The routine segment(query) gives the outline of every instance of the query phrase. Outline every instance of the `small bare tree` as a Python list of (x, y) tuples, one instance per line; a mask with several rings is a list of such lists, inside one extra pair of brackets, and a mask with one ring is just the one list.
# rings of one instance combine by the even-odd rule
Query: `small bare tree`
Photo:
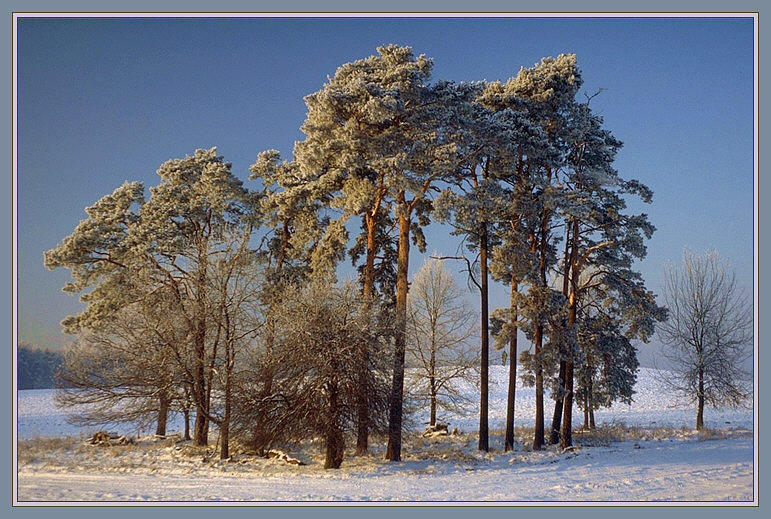
[(703, 413), (705, 403), (712, 406), (734, 406), (743, 404), (749, 395), (745, 382), (749, 374), (741, 365), (752, 355), (753, 331), (753, 304), (737, 285), (735, 277), (728, 264), (714, 251), (699, 255), (685, 251), (682, 267), (669, 267), (665, 276), (664, 301), (669, 310), (669, 320), (662, 324), (659, 330), (659, 336), (664, 346), (663, 356), (671, 363), (672, 371), (661, 377), (668, 385), (697, 405), (696, 429), (703, 429)]
[(64, 361), (57, 375), (61, 390), (54, 396), (59, 407), (83, 406), (70, 416), (70, 421), (82, 425), (105, 425), (121, 423), (134, 423), (144, 427), (156, 420), (156, 434), (165, 436), (168, 416), (174, 402), (180, 398), (181, 389), (175, 381), (175, 366), (172, 354), (166, 344), (155, 335), (153, 329), (161, 325), (147, 310), (143, 311), (139, 303), (124, 309), (109, 321), (105, 321), (98, 329), (87, 332), (82, 330), (77, 339), (65, 349)]
[(430, 426), (436, 425), (438, 407), (453, 412), (462, 411), (470, 401), (455, 384), (459, 379), (474, 383), (476, 364), (478, 360), (469, 341), (477, 332), (477, 316), (469, 303), (465, 300), (463, 292), (455, 282), (452, 275), (443, 265), (442, 260), (432, 258), (426, 261), (421, 269), (415, 276), (408, 296), (407, 351), (410, 363), (414, 366), (408, 390), (412, 398), (430, 406)]

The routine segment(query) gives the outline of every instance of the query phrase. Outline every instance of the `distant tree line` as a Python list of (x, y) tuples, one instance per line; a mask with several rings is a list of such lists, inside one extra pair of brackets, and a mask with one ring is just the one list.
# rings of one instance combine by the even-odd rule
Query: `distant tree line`
[[(62, 243), (44, 254), (47, 268), (70, 268), (72, 279), (63, 290), (80, 295), (86, 310), (63, 320), (64, 329), (79, 338), (65, 356), (61, 379), (70, 387), (59, 396), (62, 404), (89, 403), (94, 411), (83, 420), (147, 419), (164, 435), (168, 412), (183, 412), (194, 443), (207, 445), (210, 423), (219, 428), (221, 456), (227, 459), (233, 438), (262, 450), (283, 441), (323, 438), (329, 467), (339, 467), (348, 440), (359, 454), (367, 452), (371, 434), (386, 435), (386, 459), (401, 460), (406, 391), (413, 390), (432, 414), (463, 404), (447, 377), (478, 375), (480, 411), (479, 449), (489, 451), (488, 382), (490, 346), (509, 349), (510, 373), (505, 449), (512, 449), (516, 376), (536, 387), (534, 450), (549, 442), (571, 446), (573, 405), (586, 409), (587, 420), (597, 407), (631, 399), (638, 365), (632, 339), (647, 341), (666, 313), (634, 268), (654, 230), (646, 215), (627, 211), (627, 198), (650, 202), (653, 193), (639, 181), (623, 179), (612, 165), (620, 144), (589, 106), (593, 96), (578, 97), (583, 81), (574, 54), (548, 58), (503, 82), (430, 82), (433, 61), (407, 47), (380, 46), (377, 55), (342, 65), (321, 89), (305, 98), (308, 112), (291, 160), (282, 160), (275, 149), (258, 153), (246, 187), (214, 148), (162, 164), (158, 184), (147, 191), (140, 182), (128, 182), (86, 209), (87, 216)], [(431, 266), (409, 286), (410, 247), (425, 253), (428, 238), (422, 230), (432, 222), (448, 224), (465, 244), (453, 258), (462, 261), (478, 294), (479, 314), (459, 305), (440, 272)], [(488, 296), (491, 281), (509, 285), (510, 305), (490, 311)], [(337, 265), (347, 257), (358, 270), (357, 287), (337, 284)], [(550, 431), (545, 431), (545, 394), (550, 391), (555, 406)], [(532, 351), (518, 348), (519, 331), (533, 343)], [(409, 361), (421, 380), (413, 384), (405, 367)], [(448, 370), (447, 351), (458, 361), (456, 371)], [(478, 335), (479, 345), (470, 342), (470, 332)]]
[(56, 381), (55, 376), (63, 361), (63, 355), (61, 352), (46, 350), (34, 347), (21, 343), (17, 349), (17, 387), (19, 390), (34, 389), (50, 389), (56, 387)]

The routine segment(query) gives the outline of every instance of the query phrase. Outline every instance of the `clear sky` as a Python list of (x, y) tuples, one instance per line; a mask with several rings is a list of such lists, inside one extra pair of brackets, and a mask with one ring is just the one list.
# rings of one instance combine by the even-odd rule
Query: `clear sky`
[[(59, 290), (69, 278), (68, 270), (48, 271), (42, 266), (42, 252), (54, 247), (86, 216), (82, 210), (127, 180), (140, 180), (148, 187), (157, 183), (156, 171), (161, 162), (213, 146), (231, 162), (235, 174), (245, 180), (258, 151), (275, 148), (288, 159), (305, 115), (304, 96), (318, 90), (340, 64), (374, 54), (377, 46), (388, 43), (407, 45), (435, 60), (433, 79), (470, 80), (504, 80), (547, 56), (576, 52), (587, 93), (605, 89), (591, 104), (624, 145), (615, 164), (624, 178), (636, 178), (654, 189), (653, 205), (633, 204), (632, 209), (646, 212), (658, 230), (648, 244), (649, 257), (638, 265), (651, 289), (659, 293), (665, 261), (679, 261), (684, 247), (700, 252), (712, 248), (731, 261), (741, 285), (751, 291), (753, 279), (753, 19), (119, 19), (24, 19), (18, 23), (18, 254), (20, 339), (42, 346), (58, 346), (67, 342), (58, 325), (62, 318), (81, 309), (77, 299)], [(446, 230), (432, 225), (427, 235), (429, 252), (454, 253), (456, 245)], [(508, 298), (504, 287), (493, 287), (491, 307), (506, 306)], [(411, 271), (419, 269), (423, 259), (414, 252)]]

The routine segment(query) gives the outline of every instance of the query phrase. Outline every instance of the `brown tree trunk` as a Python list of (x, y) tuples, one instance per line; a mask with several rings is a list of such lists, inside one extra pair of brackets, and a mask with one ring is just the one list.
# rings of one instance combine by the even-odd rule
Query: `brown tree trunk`
[(231, 415), (232, 397), (232, 391), (230, 378), (230, 374), (228, 374), (225, 387), (224, 416), (219, 426), (220, 430), (220, 440), (221, 446), (220, 459), (225, 459), (229, 458), (229, 427)]
[(324, 466), (325, 470), (331, 468), (336, 469), (340, 467), (342, 463), (344, 454), (344, 438), (342, 432), (339, 427), (337, 418), (339, 412), (338, 391), (335, 384), (330, 384), (329, 391), (329, 423), (326, 436), (326, 453)]
[[(542, 323), (538, 322), (535, 327), (534, 334), (534, 355), (536, 360), (535, 377), (535, 385), (536, 413), (534, 431), (533, 450), (540, 450), (544, 444), (544, 396), (543, 377), (542, 358), (543, 336), (544, 328)], [(546, 261), (547, 218), (547, 214), (543, 214), (541, 221), (539, 248), (539, 268), (540, 282), (542, 287), (547, 287), (546, 274)]]
[(589, 429), (595, 429), (594, 415), (593, 392), (593, 380), (591, 374), (593, 369), (590, 364), (589, 369), (589, 375), (587, 383), (586, 406), (588, 410), (589, 424)]
[(195, 372), (194, 389), (193, 393), (195, 400), (195, 404), (196, 414), (193, 429), (193, 440), (195, 445), (204, 446), (208, 444), (206, 411), (204, 403), (206, 392), (205, 387), (203, 362), (199, 362), (199, 349), (196, 345), (196, 362), (197, 366)]
[[(553, 445), (559, 443), (563, 409), (564, 403), (566, 366), (566, 361), (562, 358), (559, 365), (558, 384), (558, 392), (555, 404), (551, 428), (550, 443)], [(563, 265), (562, 293), (566, 299), (569, 295), (570, 263), (570, 228), (569, 221), (566, 221), (565, 228), (565, 243)]]
[(257, 410), (251, 442), (251, 446), (259, 452), (263, 452), (265, 448), (269, 446), (270, 440), (268, 433), (266, 431), (267, 414), (265, 401), (272, 395), (273, 377), (272, 356), (275, 338), (275, 322), (273, 318), (274, 308), (272, 303), (269, 308), (265, 325), (266, 329), (265, 344), (265, 356), (267, 361), (267, 365), (264, 376), (263, 385), (260, 391), (259, 396), (260, 403)]
[(199, 246), (198, 261), (198, 273), (196, 281), (196, 326), (194, 340), (194, 359), (195, 365), (193, 387), (193, 396), (196, 406), (196, 417), (194, 427), (194, 444), (200, 446), (208, 445), (208, 422), (207, 418), (209, 393), (206, 387), (205, 369), (207, 324), (206, 319), (206, 290), (208, 259), (208, 242)]
[(510, 325), (512, 332), (510, 339), (510, 362), (507, 401), (506, 430), (505, 432), (504, 451), (509, 451), (514, 449), (514, 428), (515, 406), (516, 386), (517, 364), (517, 328), (516, 323), (518, 316), (517, 292), (518, 290), (517, 283), (513, 280), (511, 285), (510, 306)]
[(189, 409), (185, 408), (183, 412), (184, 418), (184, 440), (188, 442), (191, 438), (190, 433), (190, 413)]
[(206, 394), (204, 386), (203, 375), (203, 365), (196, 368), (194, 386), (195, 386), (194, 395), (198, 395), (195, 399), (195, 419), (193, 429), (193, 440), (195, 445), (204, 446), (208, 443), (207, 427), (204, 403), (203, 400)]
[(588, 398), (588, 394), (587, 394), (584, 399), (584, 407), (583, 411), (584, 417), (584, 423), (583, 428), (585, 429), (589, 429), (589, 415)]
[(326, 441), (326, 452), (324, 466), (325, 469), (339, 469), (342, 463), (344, 454), (344, 438), (342, 433), (336, 425), (331, 425), (327, 432)]
[[(359, 381), (357, 424), (357, 438), (355, 454), (360, 455), (365, 454), (368, 450), (369, 416), (368, 402), (367, 398), (368, 390), (369, 344), (362, 342), (360, 354)], [(374, 284), (375, 270), (374, 265), (376, 253), (376, 218), (368, 213), (364, 218), (367, 230), (367, 242), (365, 266), (364, 272), (363, 299), (366, 318), (371, 319), (370, 315), (374, 290)]]
[(397, 269), (396, 302), (395, 345), (392, 391), (390, 398), (388, 442), (386, 452), (386, 459), (390, 461), (401, 461), (402, 425), (402, 412), (406, 334), (406, 318), (408, 283), (410, 222), (404, 200), (404, 195), (402, 191), (399, 195), (400, 209), (398, 218), (399, 228)]
[(489, 333), (488, 328), (489, 324), (488, 307), (488, 277), (487, 256), (488, 238), (486, 225), (484, 222), (480, 240), (480, 266), (481, 288), (481, 343), (480, 380), (481, 384), (480, 399), (480, 417), (478, 449), (485, 452), (489, 451), (489, 433), (488, 414), (489, 392)]
[(270, 368), (266, 375), (263, 387), (260, 393), (261, 403), (256, 415), (254, 432), (251, 440), (252, 447), (261, 452), (269, 445), (270, 441), (265, 429), (267, 417), (264, 400), (268, 398), (272, 392), (272, 386), (273, 380), (272, 371)]
[(566, 362), (565, 388), (566, 392), (564, 400), (563, 422), (560, 434), (560, 445), (563, 449), (572, 445), (572, 420), (573, 396), (573, 381), (574, 377), (573, 370), (573, 362)]
[[(578, 258), (578, 237), (579, 225), (578, 220), (574, 219), (572, 228), (571, 239), (572, 242), (571, 249), (570, 295), (568, 301), (569, 307), (568, 324), (575, 328), (577, 322), (578, 286), (579, 273)], [(561, 431), (561, 442), (560, 444), (563, 449), (572, 445), (572, 418), (574, 379), (574, 364), (571, 354), (566, 364), (564, 409), (563, 414), (563, 421)]]
[(170, 404), (170, 400), (166, 392), (162, 391), (159, 397), (159, 403), (157, 425), (155, 434), (161, 436), (166, 436), (167, 421)]

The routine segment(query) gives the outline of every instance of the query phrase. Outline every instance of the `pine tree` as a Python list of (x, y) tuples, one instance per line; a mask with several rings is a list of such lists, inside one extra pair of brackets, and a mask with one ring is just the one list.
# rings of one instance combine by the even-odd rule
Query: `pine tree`
[(76, 293), (93, 288), (80, 298), (87, 304), (84, 311), (63, 321), (64, 331), (94, 330), (129, 304), (161, 292), (180, 318), (182, 330), (174, 331), (177, 335), (191, 338), (190, 342), (174, 343), (177, 348), (191, 346), (190, 365), (180, 366), (189, 373), (191, 395), (196, 407), (194, 441), (201, 446), (207, 443), (213, 365), (216, 355), (209, 337), (212, 332), (208, 293), (210, 263), (227, 245), (227, 230), (249, 224), (252, 200), (240, 181), (232, 175), (229, 164), (214, 149), (197, 150), (193, 156), (168, 161), (159, 168), (160, 184), (150, 189), (150, 198), (145, 202), (141, 183), (127, 183), (86, 210), (89, 216), (56, 248), (45, 253), (45, 264), (47, 268), (65, 267), (71, 270), (74, 281), (64, 287), (65, 292)]
[[(376, 256), (388, 242), (382, 229), (384, 214), (391, 210), (398, 230), (397, 240), (395, 354), (388, 459), (399, 460), (401, 451), (401, 419), (404, 373), (404, 337), (406, 321), (407, 274), (411, 237), (423, 250), (425, 241), (420, 227), (428, 223), (429, 204), (426, 197), (434, 182), (448, 170), (455, 148), (447, 139), (443, 127), (444, 106), (441, 98), (451, 95), (446, 89), (426, 85), (433, 63), (424, 56), (414, 56), (410, 48), (390, 45), (377, 48), (378, 55), (349, 63), (340, 67), (323, 89), (307, 97), (308, 114), (302, 128), (307, 137), (295, 147), (295, 161), (298, 166), (298, 183), (334, 208), (342, 209), (342, 216), (328, 232), (335, 234), (328, 239), (335, 244), (346, 242), (344, 222), (355, 215), (361, 218), (367, 233), (363, 286), (366, 306), (372, 305), (374, 294)], [(366, 451), (366, 410), (360, 405), (360, 425), (357, 444), (358, 452)], [(364, 366), (367, 352), (362, 349), (360, 366)]]
[[(589, 107), (590, 96), (585, 103), (575, 103), (566, 123), (567, 140), (570, 144), (568, 160), (561, 179), (569, 191), (561, 205), (565, 222), (566, 250), (565, 269), (562, 275), (568, 286), (568, 323), (575, 338), (581, 329), (579, 311), (582, 299), (589, 289), (602, 290), (606, 308), (618, 308), (615, 316), (606, 310), (600, 314), (612, 319), (607, 323), (610, 328), (620, 330), (623, 326), (626, 339), (637, 338), (647, 340), (653, 330), (654, 321), (663, 319), (663, 311), (655, 303), (653, 294), (646, 290), (640, 274), (633, 270), (633, 260), (645, 258), (644, 240), (650, 238), (655, 229), (644, 215), (625, 215), (626, 201), (624, 196), (638, 196), (645, 202), (650, 202), (652, 194), (647, 187), (634, 180), (624, 181), (611, 165), (621, 144), (602, 125), (602, 119), (592, 113)], [(574, 395), (574, 370), (579, 349), (565, 348), (564, 399), (560, 438), (562, 448), (572, 445), (572, 410)], [(618, 356), (623, 357), (624, 339), (620, 339)], [(631, 362), (628, 366), (633, 372), (637, 366)]]

